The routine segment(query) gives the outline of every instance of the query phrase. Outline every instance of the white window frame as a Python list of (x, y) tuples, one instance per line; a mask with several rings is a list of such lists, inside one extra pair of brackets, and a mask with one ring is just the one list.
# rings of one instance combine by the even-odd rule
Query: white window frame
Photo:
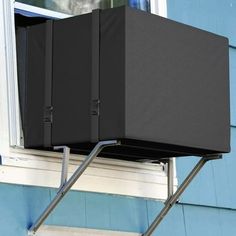
[(151, 8), (151, 13), (156, 14), (163, 17), (167, 18), (167, 0), (150, 0)]
[[(16, 2), (13, 0), (0, 1), (0, 28), (4, 30), (0, 30), (0, 131), (0, 182), (7, 183), (52, 187), (57, 188), (60, 184), (60, 177), (61, 153), (24, 149), (21, 145), (21, 131), (17, 76), (16, 45), (14, 19), (14, 8), (16, 8), (55, 18), (65, 18), (71, 16), (69, 15), (60, 13)], [(150, 164), (148, 163), (144, 164), (117, 160), (97, 158), (91, 165), (79, 181), (72, 188), (78, 190), (98, 192), (150, 198), (165, 200), (167, 196), (167, 177), (163, 165)], [(69, 169), (69, 174), (71, 174), (84, 158), (79, 155), (71, 155), (71, 159)], [(153, 5), (152, 12), (156, 12), (156, 8), (161, 9), (160, 4)], [(167, 0), (159, 0), (161, 4)], [(175, 177), (175, 188), (177, 185), (177, 180)]]

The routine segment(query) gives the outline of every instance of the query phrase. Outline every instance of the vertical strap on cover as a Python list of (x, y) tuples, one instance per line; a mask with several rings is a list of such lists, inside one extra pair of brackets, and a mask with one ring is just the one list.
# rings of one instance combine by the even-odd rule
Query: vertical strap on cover
[(53, 38), (53, 20), (48, 20), (46, 23), (46, 39), (45, 64), (45, 88), (44, 113), (44, 146), (46, 147), (50, 147), (51, 145), (52, 121), (52, 109), (53, 111), (52, 102), (52, 68)]
[(91, 142), (98, 142), (99, 140), (99, 107), (100, 103), (99, 94), (99, 61), (100, 33), (100, 11), (99, 9), (92, 11), (92, 68), (91, 89)]

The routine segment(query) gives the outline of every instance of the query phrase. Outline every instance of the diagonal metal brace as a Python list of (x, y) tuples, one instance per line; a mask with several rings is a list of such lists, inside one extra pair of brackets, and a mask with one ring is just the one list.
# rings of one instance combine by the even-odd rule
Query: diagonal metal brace
[(222, 155), (213, 155), (209, 156), (206, 156), (201, 158), (200, 160), (192, 170), (183, 182), (179, 187), (175, 193), (171, 196), (171, 194), (167, 199), (165, 203), (165, 205), (161, 211), (158, 215), (153, 222), (142, 236), (151, 236), (154, 231), (164, 218), (169, 211), (177, 201), (178, 200), (180, 196), (188, 186), (194, 178), (206, 163), (207, 161), (212, 160), (221, 159), (222, 157)]
[(77, 169), (74, 173), (69, 179), (69, 180), (64, 183), (60, 188), (57, 194), (52, 201), (40, 216), (36, 221), (30, 228), (28, 231), (28, 235), (34, 235), (39, 228), (41, 226), (48, 216), (58, 204), (61, 200), (71, 188), (75, 182), (76, 182), (86, 169), (96, 156), (100, 153), (102, 149), (109, 146), (113, 146), (120, 145), (119, 141), (113, 140), (109, 141), (100, 141), (94, 148), (91, 152)]

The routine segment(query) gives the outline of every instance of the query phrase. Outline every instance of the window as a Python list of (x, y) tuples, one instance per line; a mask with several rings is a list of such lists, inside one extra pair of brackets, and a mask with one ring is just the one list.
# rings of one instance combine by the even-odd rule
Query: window
[[(63, 18), (70, 17), (72, 14), (66, 14), (51, 10), (58, 10), (54, 7), (47, 7), (48, 2), (59, 2), (56, 4), (61, 4), (62, 1), (46, 1), (48, 0), (41, 1), (27, 0), (21, 0), (17, 2), (9, 1), (9, 3), (2, 3), (6, 13), (5, 17), (9, 18), (7, 24), (5, 20), (6, 37), (6, 41), (8, 42), (6, 50), (7, 58), (7, 68), (9, 80), (8, 81), (8, 101), (11, 106), (9, 111), (10, 145), (13, 146), (22, 146), (22, 136), (19, 107), (17, 78), (16, 65), (16, 59), (15, 36), (14, 17), (14, 13), (20, 12), (27, 16), (40, 16), (50, 18)], [(151, 12), (166, 17), (166, 1), (160, 0), (158, 1), (154, 0), (149, 1), (143, 1), (149, 3)], [(142, 6), (141, 1), (134, 0), (130, 0), (129, 3), (132, 6), (139, 8)], [(31, 5), (20, 3), (20, 2), (26, 2)], [(42, 7), (48, 8), (49, 9), (40, 8)], [(41, 7), (35, 7), (35, 5), (39, 6)], [(124, 2), (122, 1), (115, 1), (118, 2)], [(72, 12), (68, 10), (67, 12)]]
[[(0, 1), (0, 28), (4, 30), (0, 30), (0, 129), (0, 149), (1, 161), (0, 159), (1, 169), (0, 176), (1, 182), (52, 187), (58, 187), (60, 183), (60, 169), (61, 157), (60, 153), (32, 150), (26, 150), (22, 148), (22, 137), (19, 106), (18, 91), (16, 60), (16, 53), (14, 13), (19, 11), (26, 16), (39, 16), (49, 18), (65, 18), (71, 15), (14, 1)], [(163, 165), (132, 163), (116, 160), (99, 159), (94, 161), (91, 166), (82, 178), (79, 184), (75, 184), (74, 189), (79, 190), (101, 192), (159, 199), (165, 199), (167, 195), (166, 188), (167, 180)], [(72, 154), (69, 169), (69, 174), (73, 172), (83, 158)], [(151, 5), (151, 11), (156, 13), (164, 1), (154, 1), (157, 5)]]
[(30, 5), (48, 9), (53, 11), (60, 12), (73, 15), (77, 15), (86, 13), (90, 12), (94, 9), (98, 8), (103, 9), (125, 5), (128, 5), (134, 8), (140, 9), (146, 11), (150, 11), (150, 1), (148, 0), (94, 0), (63, 0), (65, 1), (57, 0), (44, 0), (40, 1), (34, 0), (17, 0), (18, 2), (25, 3)]

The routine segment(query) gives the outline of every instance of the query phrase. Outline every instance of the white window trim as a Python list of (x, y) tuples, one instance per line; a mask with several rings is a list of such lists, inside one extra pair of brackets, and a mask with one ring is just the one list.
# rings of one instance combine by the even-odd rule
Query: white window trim
[(57, 12), (43, 8), (41, 8), (26, 4), (18, 2), (15, 2), (14, 4), (14, 8), (17, 9), (24, 10), (30, 12), (34, 12), (40, 15), (49, 17), (54, 18), (59, 18), (61, 19), (73, 16), (68, 14)]
[(167, 0), (150, 0), (151, 8), (151, 13), (156, 14), (163, 17), (167, 18)]
[[(152, 199), (165, 200), (167, 197), (167, 177), (162, 165), (148, 164), (108, 159), (104, 158), (96, 158), (94, 161), (80, 178), (74, 185), (72, 189), (75, 190), (95, 192), (114, 194), (137, 197), (152, 198)], [(0, 177), (0, 181), (4, 183), (22, 184), (27, 185), (57, 188), (60, 186), (61, 162), (61, 154), (60, 153), (31, 150), (21, 150), (17, 148), (10, 150), (10, 153), (6, 153), (1, 155)], [(72, 154), (70, 158), (69, 171), (69, 177), (74, 172), (84, 158), (84, 156)], [(174, 186), (177, 187), (177, 179), (175, 178)]]
[(4, 100), (7, 98), (7, 104), (9, 120), (8, 127), (5, 127), (5, 133), (7, 128), (9, 129), (9, 139), (10, 145), (20, 145), (20, 115), (19, 108), (18, 91), (16, 59), (16, 42), (15, 38), (14, 19), (14, 2), (11, 0), (9, 1), (1, 1), (1, 14), (3, 17), (2, 21), (3, 23), (3, 30), (1, 35), (5, 48), (3, 49), (4, 53), (2, 60), (5, 60), (5, 68), (6, 78), (7, 94), (4, 92), (5, 98)]
[(142, 235), (138, 233), (124, 232), (119, 231), (101, 230), (90, 229), (80, 228), (66, 227), (54, 226), (42, 226), (36, 234), (35, 236), (140, 236)]
[[(2, 164), (0, 167), (0, 182), (7, 183), (50, 187), (57, 188), (60, 184), (61, 154), (59, 153), (34, 150), (26, 150), (20, 147), (20, 138), (21, 134), (20, 125), (20, 117), (18, 93), (16, 53), (14, 19), (14, 7), (19, 9), (31, 11), (43, 15), (59, 18), (64, 18), (70, 16), (65, 14), (55, 12), (40, 8), (21, 4), (10, 0), (8, 1), (0, 1), (0, 28), (4, 30), (0, 30), (0, 130), (0, 152)], [(116, 160), (97, 158), (88, 169), (78, 182), (74, 185), (73, 189), (78, 190), (117, 194), (131, 196), (152, 198), (161, 200), (165, 200), (167, 196), (167, 180), (166, 173), (161, 165), (135, 163)], [(80, 163), (83, 157), (78, 155), (72, 155), (69, 170), (70, 175)], [(175, 177), (175, 186), (177, 186), (177, 181)]]

